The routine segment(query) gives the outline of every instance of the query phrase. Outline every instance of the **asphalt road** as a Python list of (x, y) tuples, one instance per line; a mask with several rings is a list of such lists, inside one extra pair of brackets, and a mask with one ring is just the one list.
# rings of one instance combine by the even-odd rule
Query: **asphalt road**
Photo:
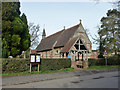
[[(1, 88), (118, 88), (118, 80), (119, 74), (118, 76), (118, 71), (106, 72), (98, 73), (86, 72), (86, 73), (83, 71), (78, 71), (76, 72), (69, 72), (65, 74), (66, 73), (62, 73), (54, 74), (59, 76), (63, 75), (62, 77), (54, 78), (43, 80), (41, 79), (40, 81), (39, 79), (35, 81), (27, 82), (12, 83), (12, 81), (10, 81), (6, 82), (6, 81), (12, 79), (10, 80), (14, 79), (12, 80), (18, 80), (12, 77), (7, 77), (3, 78), (3, 87)], [(50, 75), (50, 76), (53, 74), (47, 74), (45, 75)], [(34, 76), (36, 77), (39, 76), (40, 77), (39, 75)], [(40, 76), (44, 76), (44, 74), (42, 75)], [(25, 80), (26, 79), (22, 80), (25, 81)], [(47, 77), (49, 76), (45, 76), (46, 77)], [(17, 82), (20, 80), (16, 81)], [(29, 75), (28, 77), (30, 77)], [(18, 78), (17, 76), (16, 78)]]

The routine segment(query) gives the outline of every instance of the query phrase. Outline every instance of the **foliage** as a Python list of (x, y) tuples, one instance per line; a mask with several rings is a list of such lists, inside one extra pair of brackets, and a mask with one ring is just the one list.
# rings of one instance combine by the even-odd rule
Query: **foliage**
[[(120, 13), (120, 12), (115, 9), (111, 10), (108, 10), (107, 14), (106, 12), (107, 16), (108, 17), (103, 17), (101, 20), (101, 28), (98, 32), (98, 33), (101, 37), (101, 41), (103, 42), (102, 47), (106, 49), (108, 52), (109, 53), (115, 52), (116, 55), (119, 47), (119, 45), (120, 43), (118, 39), (119, 39), (119, 33), (118, 35), (119, 31), (119, 23), (118, 22), (120, 21), (118, 16)], [(99, 49), (101, 49), (100, 47)]]
[(4, 58), (9, 56), (10, 55), (15, 56), (13, 57), (17, 56), (17, 55), (22, 53), (22, 51), (26, 51), (29, 48), (30, 44), (30, 37), (27, 23), (27, 19), (24, 13), (21, 17), (20, 15), (21, 13), (19, 9), (20, 7), (20, 2), (2, 2), (2, 42), (3, 40), (2, 45), (2, 50), (3, 54), (2, 57), (4, 57)]
[(100, 54), (99, 53), (98, 58), (104, 58), (103, 55), (104, 54)]
[[(25, 14), (23, 13), (21, 17), (21, 20), (27, 25), (27, 19)], [(27, 26), (27, 27), (28, 27), (29, 26)]]
[[(6, 59), (2, 59), (2, 73), (13, 73), (22, 72), (29, 71), (30, 66), (30, 62), (29, 59), (23, 59), (15, 58), (9, 59), (11, 58), (4, 58)], [(40, 70), (41, 71), (55, 70), (59, 70), (65, 68), (70, 68), (71, 66), (71, 60), (69, 59), (41, 59)], [(32, 65), (32, 71), (36, 71), (37, 69), (37, 65)]]
[(115, 56), (108, 57), (108, 65), (120, 65), (120, 55), (113, 55)]
[(105, 49), (106, 49), (109, 55), (109, 53), (113, 53), (118, 54), (116, 53), (120, 51), (120, 46), (119, 48), (120, 42), (120, 29), (119, 31), (120, 25), (120, 18), (119, 20), (120, 16), (120, 11), (117, 9), (115, 9), (111, 10), (110, 8), (106, 14), (107, 16), (106, 17), (102, 17), (101, 20), (101, 26), (98, 26), (98, 33), (99, 37), (97, 37), (97, 39), (92, 38), (95, 40), (96, 44), (99, 44), (99, 58), (100, 56), (100, 59), (103, 54)]
[[(113, 56), (107, 57), (107, 65), (120, 65), (120, 55), (115, 55)], [(102, 59), (89, 59), (89, 66), (93, 66), (97, 65), (98, 66), (105, 65), (105, 58), (100, 58)]]
[(119, 12), (120, 10), (120, 1), (118, 0), (116, 1), (115, 1), (112, 3)]
[(22, 72), (30, 70), (29, 69), (29, 59), (15, 59), (11, 58), (13, 59), (3, 59), (2, 62), (2, 73), (9, 73), (7, 72), (11, 73), (16, 72)]
[(11, 50), (12, 55), (15, 56), (18, 54), (19, 54), (20, 50), (15, 47), (14, 46)]
[(4, 48), (2, 50), (2, 56), (3, 58), (8, 57), (8, 50)]
[(88, 66), (90, 67), (91, 66), (95, 66), (97, 61), (97, 59), (88, 59)]
[(63, 68), (67, 68), (71, 67), (71, 60), (69, 59), (42, 59), (41, 64), (41, 65), (40, 69), (43, 70), (58, 70)]

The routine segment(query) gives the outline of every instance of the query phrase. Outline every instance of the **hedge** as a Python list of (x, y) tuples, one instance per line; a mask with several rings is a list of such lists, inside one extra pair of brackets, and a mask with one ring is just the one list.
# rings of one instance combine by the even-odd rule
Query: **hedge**
[[(10, 73), (15, 72), (13, 73), (18, 72), (22, 72), (29, 71), (30, 67), (30, 64), (29, 59), (20, 59), (14, 58), (10, 59), (6, 58), (7, 59), (2, 59), (2, 73)], [(47, 70), (58, 70), (64, 68), (70, 68), (71, 66), (71, 60), (69, 59), (64, 59), (66, 58), (62, 59), (41, 59), (40, 70), (44, 71)], [(37, 70), (37, 65), (32, 65), (32, 70)]]
[(59, 59), (42, 59), (41, 63), (40, 70), (58, 70), (64, 68), (70, 68), (71, 66), (71, 60), (69, 59), (64, 59), (66, 58), (62, 59), (61, 58)]
[(88, 66), (95, 66), (97, 61), (97, 59), (88, 59)]
[(2, 59), (2, 73), (7, 73), (18, 72), (22, 72), (30, 70), (29, 69), (29, 65), (30, 67), (29, 63), (30, 65), (29, 60), (30, 59), (14, 59), (16, 58), (9, 59), (5, 58), (7, 59)]
[[(113, 55), (115, 56), (107, 57), (107, 65), (120, 65), (120, 55)], [(98, 59), (88, 59), (89, 61), (89, 66), (90, 66), (99, 65), (97, 66), (101, 65), (105, 65), (105, 58), (102, 58)]]

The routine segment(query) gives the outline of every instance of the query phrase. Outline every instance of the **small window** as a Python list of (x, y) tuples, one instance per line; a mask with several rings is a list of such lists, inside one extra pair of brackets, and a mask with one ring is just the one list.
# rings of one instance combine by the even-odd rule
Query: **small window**
[(79, 39), (78, 41), (75, 43), (79, 43)]
[(79, 49), (79, 45), (75, 45), (77, 44), (74, 45), (77, 50)]
[(81, 40), (80, 39), (80, 43), (83, 44)]

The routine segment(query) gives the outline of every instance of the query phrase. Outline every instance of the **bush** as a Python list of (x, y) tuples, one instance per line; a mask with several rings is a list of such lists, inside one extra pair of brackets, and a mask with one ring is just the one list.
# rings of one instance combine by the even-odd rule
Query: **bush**
[[(120, 65), (120, 55), (115, 55), (113, 56), (107, 57), (107, 65)], [(95, 60), (97, 59), (88, 59), (89, 61), (89, 66), (99, 65), (97, 66), (101, 65), (105, 65), (105, 58), (98, 58), (100, 59)]]
[(7, 73), (18, 72), (22, 72), (30, 70), (29, 69), (29, 65), (30, 67), (29, 63), (29, 59), (19, 59), (12, 58), (8, 59), (3, 59), (2, 62), (2, 73)]
[(2, 58), (7, 58), (8, 56), (8, 50), (3, 48), (2, 51)]
[(97, 58), (104, 58), (102, 54), (101, 54), (97, 56), (99, 57)]
[(108, 57), (108, 64), (111, 65), (120, 65), (120, 55), (115, 55), (111, 57)]
[(92, 66), (96, 65), (97, 59), (88, 59), (88, 66)]
[(58, 70), (64, 68), (70, 68), (71, 66), (71, 60), (69, 59), (64, 59), (66, 58), (62, 59), (41, 59), (40, 71), (41, 70)]
[[(30, 63), (29, 59), (24, 59), (10, 58), (5, 58), (7, 59), (2, 59), (2, 73), (10, 73), (14, 72), (14, 73), (18, 72), (22, 72), (29, 71), (30, 67)], [(67, 68), (71, 67), (71, 60), (69, 59), (41, 59), (40, 70), (44, 71), (47, 70), (58, 70), (63, 68)], [(38, 70), (37, 69), (37, 65), (32, 65), (32, 71)]]

